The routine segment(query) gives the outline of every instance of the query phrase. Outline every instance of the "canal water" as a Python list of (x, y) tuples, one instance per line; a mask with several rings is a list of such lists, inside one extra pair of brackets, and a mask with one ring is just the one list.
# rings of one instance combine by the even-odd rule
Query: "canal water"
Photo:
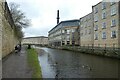
[(82, 54), (78, 52), (74, 52), (62, 50), (53, 49), (49, 48), (39, 48), (44, 50), (44, 52), (40, 53), (39, 56), (40, 65), (42, 70), (42, 74), (43, 78), (118, 78), (120, 75), (120, 60), (114, 59), (103, 57), (91, 55), (86, 54)]

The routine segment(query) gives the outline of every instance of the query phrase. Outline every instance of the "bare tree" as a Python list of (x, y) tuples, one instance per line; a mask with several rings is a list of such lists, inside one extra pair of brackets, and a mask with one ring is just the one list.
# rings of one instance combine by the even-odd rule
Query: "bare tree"
[(20, 10), (20, 5), (17, 4), (13, 2), (12, 1), (9, 5), (10, 11), (15, 25), (15, 31), (19, 39), (20, 37), (20, 40), (23, 36), (22, 28), (25, 28), (30, 26), (30, 20), (26, 18), (25, 14)]
[(19, 27), (25, 28), (29, 26), (30, 24), (30, 20), (26, 18), (26, 17), (23, 12), (18, 8), (21, 6), (13, 2), (12, 1), (9, 5), (10, 9), (14, 22), (16, 26), (21, 26)]

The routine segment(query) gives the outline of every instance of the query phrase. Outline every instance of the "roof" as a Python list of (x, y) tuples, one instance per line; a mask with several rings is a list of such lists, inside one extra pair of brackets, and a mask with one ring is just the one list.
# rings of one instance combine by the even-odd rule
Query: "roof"
[(102, 3), (102, 1), (98, 3), (97, 4), (92, 6), (93, 7), (97, 6), (98, 4)]
[(26, 37), (22, 39), (25, 39), (36, 38), (47, 38), (49, 37), (41, 36), (38, 36), (34, 37)]
[(90, 13), (80, 18), (81, 19), (86, 17), (90, 15), (92, 15), (93, 12)]
[(62, 21), (56, 25), (56, 26), (49, 31), (49, 32), (56, 28), (57, 27), (61, 25), (64, 26), (79, 26), (79, 22), (78, 24), (79, 20), (77, 19), (73, 19), (75, 20), (70, 20)]

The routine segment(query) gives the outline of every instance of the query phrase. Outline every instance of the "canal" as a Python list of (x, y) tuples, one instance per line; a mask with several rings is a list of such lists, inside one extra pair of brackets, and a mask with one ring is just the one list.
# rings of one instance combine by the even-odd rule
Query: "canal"
[(74, 52), (62, 50), (53, 49), (49, 48), (39, 48), (45, 51), (43, 51), (43, 52), (39, 54), (39, 59), (42, 71), (42, 74), (43, 78), (118, 78), (120, 75), (120, 60), (109, 58), (97, 56), (85, 54), (82, 54), (78, 52)]

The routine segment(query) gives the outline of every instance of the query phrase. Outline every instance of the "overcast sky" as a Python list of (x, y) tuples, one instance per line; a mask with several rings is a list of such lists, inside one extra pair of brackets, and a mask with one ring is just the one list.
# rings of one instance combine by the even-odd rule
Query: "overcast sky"
[(54, 27), (57, 23), (56, 16), (57, 18), (57, 10), (59, 10), (60, 14), (60, 21), (76, 19), (80, 19), (79, 18), (84, 16), (90, 13), (91, 11), (92, 13), (92, 6), (100, 2), (102, 0), (7, 0), (8, 4), (10, 2), (14, 2), (18, 4), (20, 4), (20, 9), (24, 12), (27, 17), (27, 18), (31, 19), (31, 26), (28, 28), (23, 29), (24, 33), (25, 33), (25, 37), (43, 36), (48, 36), (48, 31)]

